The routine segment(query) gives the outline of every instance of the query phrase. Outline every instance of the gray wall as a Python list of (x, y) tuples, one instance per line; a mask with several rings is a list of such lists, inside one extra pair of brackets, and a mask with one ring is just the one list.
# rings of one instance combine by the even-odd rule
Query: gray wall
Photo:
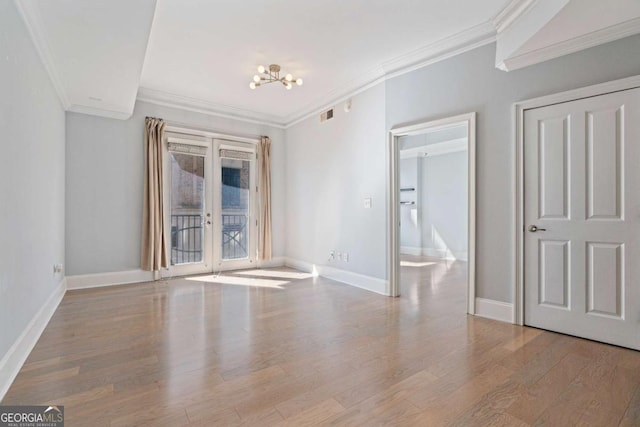
[(422, 247), (428, 250), (433, 249), (448, 257), (452, 256), (462, 259), (466, 259), (467, 245), (467, 158), (468, 152), (464, 151), (426, 157), (421, 159), (420, 211), (422, 238), (421, 237)]
[[(345, 113), (341, 105), (336, 105), (334, 118), (321, 124), (317, 115), (289, 128), (286, 133), (287, 221), (287, 256), (302, 261), (318, 265), (327, 265), (344, 270), (384, 279), (386, 275), (386, 192), (384, 84), (380, 84), (353, 98), (351, 112)], [(327, 262), (330, 250), (350, 253), (350, 262)], [(372, 207), (366, 210), (362, 204), (365, 197), (372, 197)]]
[[(635, 36), (522, 69), (507, 73), (494, 68), (495, 45), (489, 45), (392, 79), (386, 82), (386, 129), (403, 124), (435, 119), (473, 111), (477, 112), (477, 296), (507, 302), (513, 302), (512, 290), (514, 275), (514, 182), (515, 156), (512, 123), (512, 104), (517, 101), (640, 74), (640, 36)], [(385, 174), (384, 169), (371, 172)]]
[(140, 250), (143, 186), (144, 150), (144, 120), (146, 116), (159, 117), (171, 122), (214, 130), (223, 133), (245, 135), (269, 135), (272, 139), (272, 162), (273, 256), (284, 256), (284, 251), (285, 159), (283, 130), (178, 109), (137, 102), (132, 118), (124, 121), (67, 112), (66, 186), (67, 190), (66, 209), (66, 254), (68, 261), (67, 275), (74, 275), (134, 270), (140, 268)]
[(53, 274), (53, 264), (64, 263), (65, 135), (64, 111), (13, 2), (0, 0), (0, 236), (0, 361), (55, 290), (62, 279), (62, 274)]
[[(379, 278), (387, 278), (387, 218), (386, 214), (387, 188), (387, 132), (393, 127), (475, 111), (477, 115), (477, 296), (511, 303), (514, 272), (514, 181), (515, 159), (512, 123), (512, 105), (517, 101), (640, 74), (640, 35), (628, 38), (523, 69), (507, 73), (494, 68), (495, 45), (488, 45), (389, 80), (354, 97), (352, 111), (346, 115), (337, 104), (335, 120), (320, 125), (317, 117), (312, 117), (288, 129), (286, 133), (287, 167), (287, 256), (316, 264), (326, 264), (329, 250), (349, 251), (353, 262), (332, 265), (339, 268)], [(362, 209), (362, 199), (366, 193), (374, 196), (372, 210)], [(381, 126), (381, 113), (385, 123)]]

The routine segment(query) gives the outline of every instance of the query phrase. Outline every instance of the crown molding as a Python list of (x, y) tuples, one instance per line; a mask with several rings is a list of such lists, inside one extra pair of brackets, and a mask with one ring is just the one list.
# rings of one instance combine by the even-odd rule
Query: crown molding
[(556, 58), (610, 42), (636, 34), (640, 33), (640, 18), (636, 18), (631, 20), (596, 31), (589, 33), (539, 49), (521, 54), (504, 60), (498, 67), (506, 71), (510, 71), (522, 68)]
[(352, 97), (367, 90), (386, 80), (386, 76), (383, 69), (378, 67), (365, 74), (360, 79), (354, 80), (341, 87), (328, 92), (328, 94), (300, 109), (300, 111), (285, 118), (285, 128), (288, 128), (328, 109), (347, 100)]
[(511, 0), (494, 18), (492, 22), (497, 33), (500, 34), (506, 30), (518, 19), (534, 6), (538, 0)]
[(490, 43), (495, 42), (495, 30), (491, 20), (440, 40), (418, 49), (385, 62), (368, 73), (361, 78), (331, 92), (321, 100), (309, 105), (299, 113), (287, 117), (285, 121), (288, 128), (354, 96), (382, 82), (433, 64)]
[(444, 38), (418, 49), (385, 62), (382, 65), (386, 75), (390, 75), (394, 76), (403, 74), (443, 60), (491, 42), (495, 41), (496, 32), (492, 22), (488, 21), (463, 31)]
[(217, 116), (257, 124), (267, 125), (279, 128), (288, 128), (354, 96), (384, 81), (449, 58), (495, 41), (495, 29), (491, 20), (469, 29), (440, 40), (421, 48), (385, 62), (366, 73), (361, 77), (327, 93), (322, 97), (302, 108), (297, 113), (286, 116), (274, 116), (194, 98), (187, 97), (158, 90), (141, 87), (138, 92), (137, 100), (144, 102)]
[(265, 125), (283, 129), (285, 125), (281, 117), (277, 116), (260, 113), (253, 111), (211, 102), (206, 100), (188, 97), (154, 89), (140, 87), (136, 99), (138, 101), (205, 114), (255, 124)]
[(57, 71), (56, 63), (49, 47), (46, 41), (45, 33), (42, 26), (40, 16), (32, 1), (28, 1), (14, 0), (15, 6), (22, 19), (40, 58), (52, 83), (64, 110), (68, 110), (71, 105), (63, 83)]
[(65, 110), (71, 112), (97, 116), (101, 117), (117, 119), (122, 120), (127, 120), (132, 116), (132, 112), (129, 113), (101, 108), (82, 105), (72, 104)]

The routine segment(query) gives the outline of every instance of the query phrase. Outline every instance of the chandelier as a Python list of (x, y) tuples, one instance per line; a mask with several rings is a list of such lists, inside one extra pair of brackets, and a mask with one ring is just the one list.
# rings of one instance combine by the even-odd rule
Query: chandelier
[(280, 73), (281, 67), (276, 64), (270, 64), (268, 69), (261, 65), (257, 69), (261, 75), (254, 75), (253, 80), (249, 85), (250, 89), (254, 89), (259, 86), (280, 81), (289, 91), (293, 86), (293, 82), (300, 86), (303, 84), (303, 80), (300, 78), (295, 79), (291, 74), (287, 74), (283, 77), (280, 77)]

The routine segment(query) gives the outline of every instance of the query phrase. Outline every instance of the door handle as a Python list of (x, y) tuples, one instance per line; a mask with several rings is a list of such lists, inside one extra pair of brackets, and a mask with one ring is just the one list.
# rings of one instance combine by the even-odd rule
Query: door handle
[(545, 231), (547, 230), (543, 228), (539, 228), (535, 225), (530, 225), (529, 229), (527, 230), (530, 232)]

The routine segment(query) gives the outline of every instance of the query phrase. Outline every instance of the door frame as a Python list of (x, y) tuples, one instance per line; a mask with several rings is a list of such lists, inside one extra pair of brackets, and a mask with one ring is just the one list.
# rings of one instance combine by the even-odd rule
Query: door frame
[[(163, 155), (163, 177), (162, 175), (164, 197), (166, 202), (163, 207), (163, 212), (165, 231), (167, 238), (168, 266), (160, 270), (160, 278), (167, 278), (212, 272), (213, 266), (213, 240), (214, 236), (211, 227), (206, 224), (206, 215), (213, 212), (212, 188), (213, 178), (213, 150), (212, 141), (208, 138), (192, 135), (184, 135), (166, 131), (163, 137), (162, 145)], [(185, 144), (202, 147), (206, 147), (206, 154), (204, 158), (205, 201), (203, 227), (203, 258), (201, 263), (171, 264), (171, 181), (169, 140)]]
[(389, 165), (388, 186), (390, 194), (388, 208), (389, 221), (388, 226), (389, 240), (388, 247), (389, 295), (395, 297), (400, 296), (400, 211), (399, 164), (399, 137), (413, 135), (445, 128), (465, 122), (467, 123), (467, 141), (468, 189), (467, 212), (468, 229), (467, 240), (468, 261), (467, 282), (467, 312), (475, 315), (475, 274), (476, 208), (476, 112), (471, 112), (465, 114), (422, 122), (411, 125), (392, 128), (389, 132), (389, 142), (388, 147)]
[[(197, 142), (206, 142), (210, 144), (209, 151), (211, 160), (209, 169), (212, 176), (215, 168), (215, 148), (214, 140), (223, 140), (230, 144), (239, 143), (251, 146), (256, 148), (260, 140), (260, 136), (246, 136), (229, 134), (201, 128), (195, 127), (191, 125), (174, 122), (166, 122), (165, 133), (165, 137), (163, 141), (163, 154), (167, 154), (166, 145), (167, 134), (171, 134), (172, 138), (183, 138), (187, 140), (194, 140)], [(210, 244), (211, 260), (208, 264), (206, 273), (212, 273), (215, 271), (225, 271), (215, 269), (215, 257), (213, 253), (214, 249), (215, 239), (212, 231)], [(153, 274), (156, 279), (174, 277), (169, 275), (169, 268), (163, 268), (158, 272)], [(255, 195), (254, 210), (256, 217), (259, 211), (259, 196)], [(163, 216), (167, 219), (168, 211), (168, 204), (165, 204)], [(256, 268), (260, 266), (260, 261), (255, 257), (255, 261), (252, 267)], [(165, 187), (165, 191), (168, 191), (168, 186), (163, 176), (163, 184)], [(186, 275), (199, 274), (203, 274), (200, 272), (185, 272)], [(254, 180), (257, 182), (257, 166)], [(211, 177), (211, 187), (215, 180)], [(229, 269), (240, 268), (229, 266)], [(171, 235), (167, 232), (167, 236)]]
[(513, 286), (514, 304), (512, 323), (519, 325), (524, 325), (524, 236), (525, 231), (524, 224), (524, 148), (524, 114), (526, 110), (548, 106), (555, 104), (578, 100), (636, 88), (640, 87), (640, 75), (585, 87), (522, 101), (515, 103), (513, 107), (514, 140), (516, 149), (515, 176), (515, 261)]
[[(219, 191), (219, 197), (213, 200), (213, 253), (213, 271), (225, 271), (238, 269), (255, 268), (258, 262), (257, 250), (258, 228), (258, 185), (257, 145), (252, 143), (216, 138), (212, 138), (213, 152), (213, 191)], [(222, 214), (221, 181), (222, 159), (219, 153), (222, 147), (244, 152), (251, 153), (250, 165), (249, 204), (247, 227), (249, 234), (249, 246), (247, 250), (248, 258), (224, 260), (220, 247), (216, 250), (215, 245), (222, 242), (216, 240), (222, 238), (222, 225), (221, 220)]]

